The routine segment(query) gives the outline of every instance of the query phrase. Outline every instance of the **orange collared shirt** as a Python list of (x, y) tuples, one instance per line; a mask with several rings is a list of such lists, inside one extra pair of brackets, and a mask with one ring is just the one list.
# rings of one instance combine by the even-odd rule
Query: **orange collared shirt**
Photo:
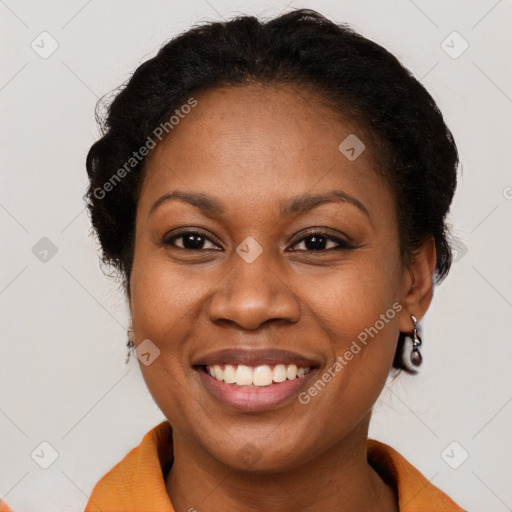
[[(174, 512), (166, 489), (164, 476), (172, 465), (173, 452), (172, 441), (172, 428), (168, 421), (163, 421), (146, 434), (139, 446), (134, 448), (95, 485), (84, 512)], [(394, 482), (397, 489), (401, 512), (465, 512), (454, 501), (427, 480), (423, 475), (393, 448), (376, 440), (369, 439), (367, 444), (368, 448), (368, 458), (372, 466), (388, 481)]]
[(0, 512), (12, 512), (12, 509), (10, 508), (9, 507), (5, 501), (0, 497)]

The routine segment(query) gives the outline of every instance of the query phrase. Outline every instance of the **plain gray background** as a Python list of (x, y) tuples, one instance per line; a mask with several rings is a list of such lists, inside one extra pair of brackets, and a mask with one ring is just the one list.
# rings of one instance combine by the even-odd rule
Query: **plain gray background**
[(98, 246), (90, 234), (90, 223), (81, 198), (87, 187), (85, 159), (89, 146), (99, 137), (93, 114), (97, 99), (124, 82), (141, 62), (154, 55), (165, 41), (200, 21), (226, 19), (240, 13), (271, 17), (300, 6), (315, 9), (334, 21), (348, 23), (395, 54), (422, 81), (438, 103), (458, 143), (463, 170), (450, 219), (456, 239), (455, 262), (447, 279), (436, 289), (433, 305), (423, 323), (424, 364), (418, 377), (402, 376), (385, 388), (375, 410), (370, 436), (393, 446), (433, 482), (466, 509), (497, 512), (512, 510), (512, 449), (511, 314), (512, 303), (511, 212), (512, 206), (511, 145), (512, 81), (510, 28), (512, 21), (511, 0), (441, 1), (428, 0), (271, 2), (216, 0), (162, 1), (32, 1), (0, 0), (1, 75), (0, 80), (1, 150), (0, 215), (2, 244), (0, 272), (1, 351), (0, 355), (0, 493), (16, 511), (82, 511), (94, 484), (136, 444), (148, 430), (164, 419), (148, 393), (135, 358), (124, 366), (128, 309), (118, 285), (104, 276), (98, 264)]

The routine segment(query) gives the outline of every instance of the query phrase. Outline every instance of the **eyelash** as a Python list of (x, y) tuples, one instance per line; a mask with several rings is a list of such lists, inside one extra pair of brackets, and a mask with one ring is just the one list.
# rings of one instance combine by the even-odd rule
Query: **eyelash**
[[(327, 232), (316, 230), (311, 230), (291, 246), (295, 246), (307, 239), (319, 236), (331, 241), (333, 241), (338, 244), (338, 247), (327, 249), (316, 249), (318, 250), (310, 249), (300, 250), (297, 252), (311, 252), (315, 253), (322, 252), (326, 252), (334, 250), (351, 250), (356, 248), (356, 246), (345, 240), (334, 236)], [(199, 231), (189, 230), (191, 231), (182, 231), (170, 237), (165, 236), (162, 240), (162, 245), (171, 246), (178, 249), (194, 252), (198, 252), (206, 250), (213, 250), (211, 249), (188, 249), (181, 247), (177, 247), (173, 242), (188, 235), (194, 235), (199, 236), (215, 244), (214, 241), (203, 233)]]

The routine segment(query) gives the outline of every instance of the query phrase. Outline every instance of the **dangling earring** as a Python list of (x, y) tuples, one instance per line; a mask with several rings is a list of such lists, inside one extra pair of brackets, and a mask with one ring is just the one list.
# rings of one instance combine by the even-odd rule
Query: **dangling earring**
[(410, 360), (411, 364), (417, 367), (421, 365), (423, 360), (422, 356), (418, 348), (422, 345), (422, 341), (418, 333), (417, 324), (417, 320), (415, 316), (411, 314), (412, 323), (413, 321), (414, 328), (412, 336), (412, 350), (410, 354)]
[(135, 347), (133, 337), (133, 329), (129, 328), (127, 332), (128, 337), (127, 346), (128, 351), (127, 356), (125, 363), (125, 365), (127, 365), (130, 359), (130, 357)]

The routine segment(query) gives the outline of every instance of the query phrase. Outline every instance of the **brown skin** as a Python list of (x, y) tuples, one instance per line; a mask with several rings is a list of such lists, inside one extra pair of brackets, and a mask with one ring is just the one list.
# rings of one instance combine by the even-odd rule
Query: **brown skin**
[[(389, 376), (399, 331), (412, 332), (411, 313), (421, 320), (431, 301), (435, 254), (433, 239), (426, 241), (412, 262), (404, 263), (400, 257), (396, 208), (392, 194), (375, 170), (378, 160), (369, 143), (359, 158), (351, 163), (337, 147), (352, 132), (365, 141), (364, 131), (321, 104), (313, 93), (284, 86), (254, 85), (211, 90), (195, 96), (199, 103), (150, 154), (137, 211), (134, 261), (130, 279), (129, 299), (136, 345), (148, 337), (162, 351), (150, 366), (140, 366), (151, 395), (173, 427), (174, 464), (165, 481), (176, 512), (194, 507), (201, 511), (314, 511), (399, 510), (395, 493), (367, 462), (366, 442), (371, 410)], [(275, 347), (298, 352), (321, 362), (318, 378), (343, 354), (362, 331), (376, 322), (396, 302), (404, 307), (306, 406), (295, 399), (264, 413), (241, 413), (221, 404), (205, 390), (190, 360), (218, 349)], [(278, 203), (298, 194), (327, 192), (339, 188), (364, 203), (370, 217), (348, 202), (329, 203), (280, 219)], [(149, 216), (151, 205), (163, 195), (177, 189), (205, 193), (219, 200), (227, 212), (207, 215), (195, 206), (180, 200), (166, 201)], [(354, 241), (355, 249), (334, 250), (338, 243), (328, 240), (324, 250), (309, 250), (306, 228), (326, 227), (333, 236)], [(183, 249), (186, 240), (178, 237), (171, 246), (161, 243), (164, 237), (197, 227), (209, 238), (200, 249)], [(250, 265), (237, 254), (236, 247), (249, 235), (262, 246), (263, 253)], [(250, 442), (260, 457), (249, 467), (241, 455)]]

